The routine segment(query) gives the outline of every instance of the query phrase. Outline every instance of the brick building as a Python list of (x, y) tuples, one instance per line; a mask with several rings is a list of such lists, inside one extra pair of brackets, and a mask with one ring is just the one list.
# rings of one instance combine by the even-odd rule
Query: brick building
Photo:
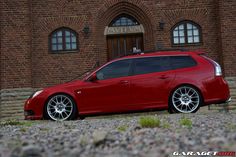
[(72, 79), (91, 68), (98, 60), (101, 64), (113, 58), (130, 53), (135, 49), (148, 50), (152, 50), (168, 48), (183, 48), (193, 50), (201, 50), (205, 51), (207, 55), (219, 62), (224, 69), (225, 75), (231, 86), (233, 92), (235, 91), (236, 73), (236, 0), (89, 0), (47, 0), (43, 1), (33, 0), (1, 0), (0, 5), (1, 9), (0, 20), (1, 59), (0, 60), (1, 70), (0, 74), (1, 100), (0, 110), (3, 116), (19, 112), (21, 115), (23, 105), (22, 100), (29, 95), (32, 90), (49, 86), (65, 82)]

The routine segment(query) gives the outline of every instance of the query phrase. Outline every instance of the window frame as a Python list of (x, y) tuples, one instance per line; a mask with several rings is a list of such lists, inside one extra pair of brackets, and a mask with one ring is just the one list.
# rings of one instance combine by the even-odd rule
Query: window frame
[[(53, 31), (49, 34), (48, 41), (48, 48), (50, 53), (56, 54), (71, 53), (78, 52), (79, 50), (79, 39), (78, 35), (79, 36), (77, 32), (72, 29), (71, 29), (67, 27), (62, 27), (58, 28)], [(53, 35), (59, 31), (62, 31), (62, 50), (53, 50), (52, 47), (53, 43), (52, 42)], [(68, 31), (73, 34), (75, 35), (76, 41), (76, 49), (66, 49), (66, 37), (65, 32)], [(73, 43), (71, 42), (70, 42), (71, 44)]]
[[(192, 21), (188, 20), (183, 20), (185, 21), (181, 21), (177, 23), (171, 28), (171, 33), (170, 31), (171, 37), (171, 42), (172, 46), (196, 46), (201, 45), (203, 44), (202, 29), (200, 25)], [(199, 35), (199, 42), (194, 43), (193, 41), (193, 43), (189, 43), (188, 40), (188, 33), (187, 24), (190, 24), (194, 26), (198, 29)], [(174, 35), (173, 35), (175, 28), (179, 27), (179, 26), (183, 24), (184, 30), (184, 35), (185, 43), (174, 43)], [(178, 37), (179, 39), (179, 36)]]

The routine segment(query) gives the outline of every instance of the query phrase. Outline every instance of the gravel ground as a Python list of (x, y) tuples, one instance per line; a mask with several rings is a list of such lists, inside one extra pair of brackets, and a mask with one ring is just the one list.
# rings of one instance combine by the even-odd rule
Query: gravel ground
[[(139, 115), (96, 117), (88, 118), (81, 120), (63, 122), (41, 121), (21, 121), (17, 124), (6, 125), (2, 121), (0, 127), (0, 157), (158, 157), (171, 156), (174, 151), (182, 152), (183, 151), (192, 151), (196, 152), (203, 151), (236, 151), (236, 113), (227, 114), (215, 112), (192, 114), (158, 114), (158, 112), (152, 115), (161, 120), (161, 126), (154, 128), (145, 128), (141, 127), (139, 122), (140, 118), (144, 114)], [(181, 125), (180, 122), (183, 117), (192, 121), (192, 125)]]

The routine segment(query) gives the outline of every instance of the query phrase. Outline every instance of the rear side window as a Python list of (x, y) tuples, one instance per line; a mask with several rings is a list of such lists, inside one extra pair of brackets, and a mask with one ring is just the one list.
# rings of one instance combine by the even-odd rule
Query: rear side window
[(183, 68), (192, 67), (197, 65), (196, 61), (191, 57), (189, 56), (171, 56), (170, 59), (171, 64), (173, 69), (178, 69)]
[(106, 66), (99, 71), (97, 72), (97, 76), (98, 80), (104, 80), (109, 79), (122, 77), (129, 76), (130, 69), (131, 63), (132, 61), (129, 59), (125, 59), (127, 60), (116, 61)]
[(169, 61), (169, 57), (147, 57), (145, 58), (141, 58), (135, 59), (135, 62), (134, 75), (145, 74), (149, 73), (160, 72), (164, 71), (171, 70), (171, 67)]

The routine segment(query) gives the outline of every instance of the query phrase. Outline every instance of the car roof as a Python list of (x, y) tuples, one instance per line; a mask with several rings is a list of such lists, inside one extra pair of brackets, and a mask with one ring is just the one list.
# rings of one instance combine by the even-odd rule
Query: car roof
[(143, 52), (142, 54), (142, 52), (137, 54), (129, 55), (119, 58), (113, 60), (113, 61), (117, 60), (128, 59), (136, 58), (149, 57), (166, 56), (171, 56), (186, 55), (197, 55), (204, 54), (204, 52), (196, 51), (152, 51), (154, 52), (149, 52), (147, 53)]

